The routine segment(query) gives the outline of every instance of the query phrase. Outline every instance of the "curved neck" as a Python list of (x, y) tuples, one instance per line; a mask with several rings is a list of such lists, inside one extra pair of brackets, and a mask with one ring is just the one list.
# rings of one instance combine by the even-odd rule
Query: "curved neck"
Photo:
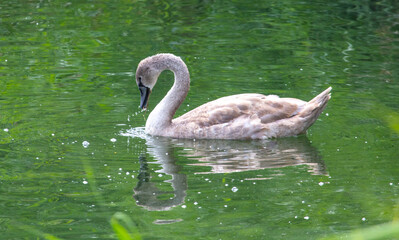
[(172, 121), (174, 115), (186, 97), (189, 90), (190, 80), (189, 73), (187, 67), (183, 61), (179, 58), (172, 55), (164, 54), (162, 59), (157, 63), (160, 73), (165, 70), (171, 70), (174, 74), (174, 83), (172, 87), (158, 105), (154, 109), (150, 114), (147, 121), (146, 125), (146, 129), (156, 128), (158, 129), (166, 127), (170, 125)]

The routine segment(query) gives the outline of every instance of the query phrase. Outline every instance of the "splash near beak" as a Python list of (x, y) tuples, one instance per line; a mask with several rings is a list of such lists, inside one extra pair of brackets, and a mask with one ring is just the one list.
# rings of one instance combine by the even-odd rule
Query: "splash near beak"
[(151, 92), (150, 88), (143, 86), (139, 86), (140, 93), (141, 99), (140, 104), (140, 108), (146, 110), (148, 103), (149, 96), (151, 93)]

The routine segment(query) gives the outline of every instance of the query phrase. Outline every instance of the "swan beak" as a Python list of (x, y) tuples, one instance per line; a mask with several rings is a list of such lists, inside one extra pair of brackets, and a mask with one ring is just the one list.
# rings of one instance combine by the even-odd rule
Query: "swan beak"
[(147, 87), (143, 86), (139, 86), (140, 93), (141, 99), (140, 104), (140, 108), (146, 110), (148, 103), (149, 96), (151, 93), (151, 89)]

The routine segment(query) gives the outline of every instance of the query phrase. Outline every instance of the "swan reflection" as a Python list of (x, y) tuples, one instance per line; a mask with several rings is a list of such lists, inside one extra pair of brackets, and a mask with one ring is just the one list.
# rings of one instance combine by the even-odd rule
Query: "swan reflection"
[(196, 158), (199, 162), (192, 165), (203, 166), (208, 166), (212, 169), (208, 172), (200, 172), (204, 174), (215, 173), (225, 173), (238, 172), (271, 168), (279, 168), (300, 165), (307, 165), (309, 172), (315, 175), (327, 175), (325, 166), (318, 152), (310, 143), (306, 136), (286, 138), (247, 142), (249, 141), (207, 140), (199, 140), (195, 141), (181, 140), (172, 140), (183, 145), (187, 149), (188, 147), (187, 156)]
[[(154, 183), (150, 181), (150, 173), (147, 160), (144, 154), (140, 155), (139, 160), (140, 164), (140, 168), (138, 177), (139, 181), (134, 189), (134, 194), (133, 196), (136, 201), (137, 205), (141, 206), (152, 211), (164, 211), (169, 210), (174, 207), (183, 204), (186, 196), (187, 184), (187, 178), (185, 174), (179, 173), (182, 167), (175, 163), (176, 159), (173, 155), (173, 151), (169, 151), (168, 149), (159, 148), (150, 150), (157, 161), (154, 163), (162, 165), (162, 169), (157, 171), (157, 173), (162, 173), (173, 176), (171, 180), (167, 180), (164, 182), (170, 182), (174, 191), (161, 191)], [(163, 152), (164, 156), (160, 157), (157, 153), (160, 153)], [(173, 195), (173, 198), (168, 196)], [(166, 197), (168, 199), (161, 199)], [(170, 155), (166, 153), (171, 153)]]
[[(195, 159), (195, 162), (190, 165), (210, 167), (208, 172), (197, 172), (196, 174), (228, 173), (275, 168), (281, 168), (291, 166), (304, 165), (308, 166), (308, 170), (311, 174), (320, 175), (327, 175), (325, 166), (317, 150), (311, 144), (306, 136), (258, 141), (209, 140), (169, 139), (171, 138), (155, 137), (144, 134), (143, 128), (134, 128), (120, 135), (134, 138), (137, 137), (146, 140), (146, 152), (141, 154), (139, 158), (140, 164), (140, 172), (138, 176), (139, 180), (134, 190), (134, 197), (138, 205), (153, 211), (164, 211), (183, 204), (186, 196), (187, 184), (187, 176), (180, 172), (182, 167), (176, 164), (177, 156), (175, 156), (176, 152), (188, 158)], [(162, 173), (171, 176), (171, 180), (165, 180), (171, 184), (173, 191), (161, 191), (150, 179), (150, 175), (155, 173), (151, 173), (149, 169), (146, 154), (156, 161), (150, 164), (160, 164), (161, 170), (156, 171), (157, 174)], [(183, 151), (176, 151), (177, 148)]]

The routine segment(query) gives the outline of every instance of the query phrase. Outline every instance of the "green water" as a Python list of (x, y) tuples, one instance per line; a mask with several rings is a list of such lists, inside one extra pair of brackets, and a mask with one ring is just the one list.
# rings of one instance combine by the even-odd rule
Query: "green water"
[[(398, 22), (399, 6), (397, 1), (316, 1), (173, 1), (41, 1), (3, 0), (0, 4), (0, 231), (2, 239), (31, 239), (56, 237), (63, 239), (118, 239), (109, 221), (115, 213), (121, 212), (130, 218), (143, 239), (317, 239), (389, 222), (399, 218), (399, 26)], [(189, 67), (192, 81), (190, 93), (177, 114), (181, 114), (217, 97), (246, 92), (258, 92), (308, 100), (329, 86), (333, 87), (332, 98), (324, 112), (305, 136), (266, 141), (200, 141), (153, 138), (142, 133), (147, 114), (139, 111), (139, 92), (134, 80), (135, 70), (139, 60), (159, 52), (171, 52), (182, 57)], [(172, 73), (164, 72), (151, 96), (149, 107), (150, 111), (172, 85)]]

